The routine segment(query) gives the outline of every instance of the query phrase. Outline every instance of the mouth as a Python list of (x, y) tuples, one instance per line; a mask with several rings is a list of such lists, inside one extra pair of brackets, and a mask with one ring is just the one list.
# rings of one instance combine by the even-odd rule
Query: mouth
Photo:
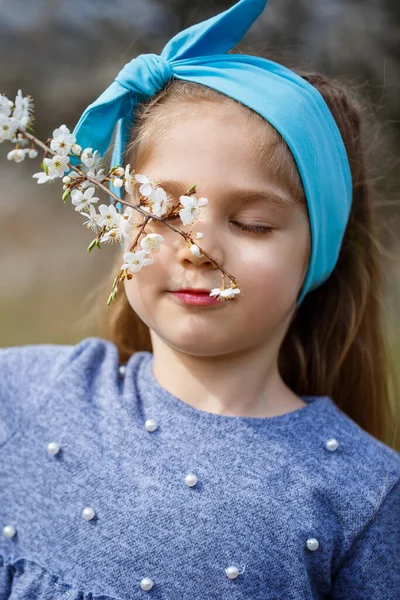
[(193, 289), (195, 288), (186, 288), (170, 292), (171, 296), (177, 301), (181, 304), (185, 305), (200, 306), (223, 305), (224, 303), (220, 302), (217, 298), (209, 296), (211, 290), (203, 288)]
[(179, 293), (198, 294), (208, 294), (212, 291), (206, 288), (183, 288), (181, 289), (171, 291), (174, 293)]

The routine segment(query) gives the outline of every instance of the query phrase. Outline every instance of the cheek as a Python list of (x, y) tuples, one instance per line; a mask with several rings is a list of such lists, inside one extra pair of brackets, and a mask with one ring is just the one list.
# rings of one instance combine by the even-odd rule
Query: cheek
[(152, 309), (150, 305), (152, 299), (156, 299), (156, 294), (165, 290), (167, 286), (169, 268), (168, 265), (171, 260), (170, 250), (166, 246), (162, 244), (158, 252), (151, 252), (150, 255), (154, 262), (148, 266), (144, 267), (138, 272), (134, 274), (130, 280), (124, 280), (125, 291), (131, 307), (138, 313), (140, 317), (145, 314), (151, 314)]
[(283, 233), (278, 241), (277, 238), (265, 244), (261, 244), (256, 252), (253, 250), (242, 254), (242, 259), (240, 273), (237, 273), (239, 286), (241, 283), (249, 308), (252, 312), (265, 310), (266, 308), (270, 311), (286, 311), (294, 301), (298, 294), (303, 280), (305, 259), (308, 255), (306, 239), (301, 243), (294, 243)]

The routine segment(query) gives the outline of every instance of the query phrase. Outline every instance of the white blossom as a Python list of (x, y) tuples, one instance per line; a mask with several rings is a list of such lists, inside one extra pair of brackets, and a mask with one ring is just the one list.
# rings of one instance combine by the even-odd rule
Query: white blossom
[(41, 171), (31, 176), (37, 179), (37, 183), (39, 184), (43, 184), (48, 182), (52, 182), (59, 178), (57, 177), (59, 176), (50, 176), (45, 173), (46, 172)]
[(133, 208), (129, 206), (126, 206), (123, 215), (125, 219), (130, 220), (131, 220), (133, 213)]
[(32, 148), (27, 151), (28, 158), (33, 159), (37, 157), (38, 153), (36, 149)]
[(141, 270), (142, 268), (151, 264), (154, 262), (152, 258), (148, 257), (148, 252), (143, 249), (133, 253), (129, 252), (125, 253), (123, 256), (125, 263), (121, 266), (121, 270), (123, 269), (127, 269), (133, 274)]
[(196, 196), (184, 196), (180, 196), (180, 201), (183, 207), (184, 208), (179, 211), (179, 215), (183, 224), (188, 225), (192, 224), (197, 218), (200, 212)]
[(200, 232), (197, 232), (194, 237), (196, 238), (194, 239), (202, 239), (204, 236), (204, 234)]
[(111, 243), (117, 241), (121, 241), (123, 236), (123, 232), (122, 231), (119, 227), (115, 226), (114, 227), (103, 234), (101, 238), (101, 242), (107, 243)]
[(83, 223), (88, 228), (96, 233), (102, 228), (103, 217), (96, 212), (95, 207), (91, 204), (89, 207), (89, 214), (83, 212), (79, 213), (89, 219)]
[(61, 125), (61, 126), (53, 131), (53, 139), (51, 140), (50, 147), (52, 151), (59, 155), (66, 156), (70, 153), (72, 148), (75, 143), (75, 137), (65, 125)]
[(25, 157), (25, 151), (22, 149), (14, 149), (7, 154), (7, 159), (11, 161), (11, 160), (17, 163), (19, 163), (23, 161)]
[(15, 105), (13, 113), (13, 117), (19, 122), (21, 127), (26, 127), (31, 119), (31, 115), (33, 110), (33, 100), (28, 96), (23, 98), (21, 90), (19, 90), (15, 99)]
[(139, 189), (140, 194), (146, 197), (150, 198), (156, 186), (154, 179), (141, 174), (135, 174), (134, 177), (138, 182), (142, 184)]
[(84, 210), (89, 210), (90, 205), (95, 203), (99, 201), (99, 198), (92, 196), (95, 192), (95, 187), (91, 187), (86, 189), (84, 193), (77, 189), (71, 192), (71, 200), (75, 207), (76, 211), (80, 212)]
[(114, 227), (119, 225), (118, 213), (114, 205), (107, 205), (103, 204), (99, 206), (99, 211), (102, 217), (102, 226), (106, 226), (107, 229), (113, 229)]
[(132, 228), (132, 224), (129, 220), (128, 215), (122, 215), (117, 212), (114, 220), (114, 224), (111, 229), (104, 234), (101, 239), (102, 242), (107, 242), (122, 241), (123, 238), (128, 238), (130, 234)]
[(160, 244), (164, 239), (162, 235), (158, 234), (150, 233), (152, 234), (148, 234), (141, 240), (140, 244), (142, 249), (149, 253), (153, 250), (157, 252), (158, 252), (160, 248)]
[[(92, 169), (87, 170), (86, 175), (97, 181), (101, 181), (104, 177), (104, 169), (99, 169), (101, 170), (96, 171), (96, 168), (92, 168)], [(93, 185), (91, 181), (88, 181), (86, 178), (78, 187), (83, 190)], [(78, 176), (75, 172), (75, 176)]]
[(89, 169), (96, 169), (99, 164), (101, 160), (100, 153), (96, 150), (94, 153), (92, 148), (86, 148), (81, 152), (80, 158), (84, 166)]
[(133, 172), (131, 174), (130, 169), (130, 165), (127, 165), (125, 169), (125, 173), (124, 178), (125, 176), (125, 189), (128, 194), (132, 194), (134, 187), (135, 180), (135, 176)]
[(11, 114), (11, 110), (10, 101), (5, 95), (1, 94), (0, 97), (0, 115), (2, 115), (8, 118)]
[(136, 224), (132, 221), (133, 213), (133, 207), (126, 207), (123, 215), (119, 214), (118, 215), (119, 228), (120, 228), (124, 237), (125, 238), (129, 239), (132, 232), (136, 228)]
[(80, 145), (75, 143), (72, 147), (72, 153), (79, 156), (81, 154), (82, 150), (81, 146)]
[(8, 141), (12, 140), (19, 125), (18, 121), (12, 117), (7, 117), (0, 113), (0, 143), (7, 140)]
[(225, 300), (234, 298), (235, 296), (241, 292), (238, 288), (229, 288), (223, 289), (217, 288), (213, 288), (211, 291), (210, 296), (214, 297), (218, 297), (218, 299)]
[(151, 212), (155, 214), (156, 216), (161, 217), (168, 212), (168, 197), (166, 191), (159, 187), (152, 191), (151, 198), (152, 203)]
[(96, 168), (93, 168), (88, 171), (87, 172), (87, 176), (98, 181), (100, 181), (104, 178), (104, 174), (105, 170), (104, 169), (100, 169), (96, 171)]
[(197, 257), (201, 257), (205, 255), (201, 252), (201, 251), (197, 245), (193, 244), (190, 247), (190, 252)]
[(69, 160), (67, 156), (56, 155), (51, 159), (45, 158), (43, 161), (47, 168), (49, 172), (48, 174), (52, 177), (63, 177), (65, 172), (69, 170), (69, 163), (68, 165)]

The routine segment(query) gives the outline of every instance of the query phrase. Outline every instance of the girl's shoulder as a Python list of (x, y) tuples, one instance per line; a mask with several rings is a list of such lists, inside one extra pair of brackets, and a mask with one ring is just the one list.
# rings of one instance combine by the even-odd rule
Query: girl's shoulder
[[(0, 348), (0, 446), (20, 427), (22, 420), (29, 420), (30, 416), (40, 408), (46, 392), (61, 376), (68, 378), (68, 374), (78, 373), (83, 365), (93, 371), (99, 368), (101, 360), (106, 352), (117, 355), (117, 350), (114, 344), (100, 338), (88, 337), (73, 345), (51, 344), (33, 344)], [(88, 361), (88, 357), (95, 360)]]
[(355, 475), (363, 474), (365, 481), (377, 481), (382, 473), (389, 473), (396, 482), (400, 477), (400, 454), (394, 447), (390, 446), (376, 438), (364, 429), (342, 410), (329, 397), (329, 403), (326, 410), (321, 414), (321, 427), (332, 441), (326, 443), (326, 448), (332, 450), (328, 454), (336, 455), (335, 469), (349, 479), (350, 488)]
[(50, 380), (60, 372), (65, 365), (71, 363), (87, 352), (101, 352), (112, 350), (117, 351), (115, 345), (111, 342), (98, 337), (87, 337), (74, 345), (52, 344), (32, 344), (0, 348), (0, 370), (1, 376), (0, 384), (4, 377), (11, 381), (18, 381), (24, 378), (31, 381), (36, 382), (46, 381)]

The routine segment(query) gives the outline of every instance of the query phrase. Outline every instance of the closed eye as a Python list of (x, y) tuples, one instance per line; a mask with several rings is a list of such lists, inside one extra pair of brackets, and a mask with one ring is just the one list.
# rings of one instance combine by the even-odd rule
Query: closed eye
[(272, 232), (272, 228), (268, 226), (258, 225), (249, 225), (234, 221), (231, 221), (232, 223), (241, 229), (249, 232), (258, 234), (259, 233), (265, 233)]
[[(256, 234), (268, 233), (273, 231), (272, 227), (261, 225), (250, 225), (235, 221), (230, 221), (239, 228), (245, 231)], [(167, 217), (164, 219), (168, 221), (170, 220), (177, 219), (180, 215), (171, 215)]]

